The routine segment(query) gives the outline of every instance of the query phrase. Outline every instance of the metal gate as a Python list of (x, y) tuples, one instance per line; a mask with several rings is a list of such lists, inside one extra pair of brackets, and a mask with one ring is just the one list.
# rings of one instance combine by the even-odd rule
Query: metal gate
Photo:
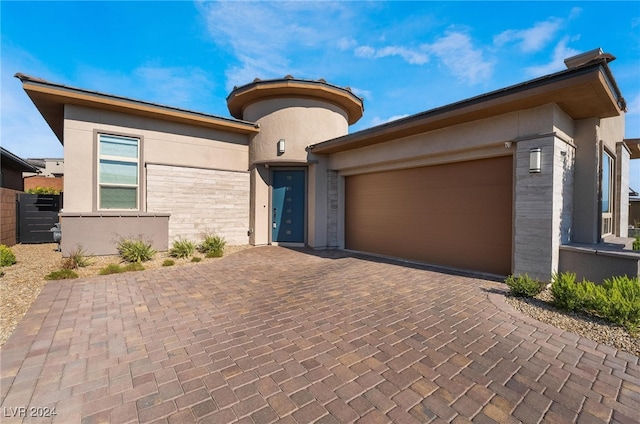
[(16, 207), (18, 220), (17, 227), (17, 242), (26, 244), (45, 243), (54, 243), (53, 234), (50, 230), (59, 220), (58, 214), (61, 208), (61, 195), (27, 194), (18, 194)]

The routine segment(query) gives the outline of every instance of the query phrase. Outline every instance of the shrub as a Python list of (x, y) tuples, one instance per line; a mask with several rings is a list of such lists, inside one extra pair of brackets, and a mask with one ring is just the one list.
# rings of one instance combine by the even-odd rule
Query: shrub
[(37, 187), (30, 189), (27, 190), (26, 193), (31, 194), (56, 195), (61, 194), (59, 190), (52, 187), (47, 187), (37, 186)]
[(578, 292), (578, 286), (576, 282), (576, 273), (566, 273), (554, 274), (552, 278), (551, 292), (553, 296), (553, 304), (558, 307), (566, 310), (573, 311), (580, 309), (583, 305)]
[(634, 241), (632, 247), (634, 251), (640, 251), (640, 236), (637, 236)]
[(544, 287), (542, 283), (537, 280), (533, 279), (526, 274), (518, 276), (511, 275), (504, 281), (510, 289), (510, 293), (514, 296), (519, 297), (532, 297), (540, 293)]
[(139, 262), (133, 262), (127, 264), (123, 267), (122, 268), (124, 272), (137, 271), (142, 271), (145, 269), (143, 265)]
[(86, 254), (81, 246), (78, 246), (75, 251), (70, 252), (69, 257), (63, 259), (62, 269), (77, 269), (81, 267), (85, 267), (91, 264), (91, 261), (85, 257)]
[(199, 246), (198, 250), (202, 253), (208, 258), (222, 257), (223, 256), (226, 243), (225, 238), (215, 235), (208, 234), (204, 236), (204, 240)]
[(565, 273), (554, 276), (551, 289), (554, 300), (554, 305), (570, 311), (579, 310), (602, 318), (610, 322), (624, 326), (628, 331), (636, 331), (640, 325), (640, 283), (637, 277), (631, 278), (624, 276), (606, 279), (602, 285), (598, 285), (592, 282), (584, 280), (578, 284), (575, 280), (577, 275), (570, 273)]
[(16, 259), (14, 254), (10, 247), (9, 247), (5, 245), (0, 245), (0, 266), (3, 267), (10, 266), (16, 263)]
[(118, 244), (117, 249), (122, 259), (127, 262), (144, 262), (152, 259), (156, 252), (152, 247), (151, 244), (140, 239), (122, 239)]
[(202, 258), (198, 256), (194, 256), (191, 260), (191, 262), (198, 263), (196, 262), (201, 262)]
[(193, 254), (196, 249), (196, 244), (189, 240), (183, 239), (173, 241), (173, 245), (169, 252), (170, 256), (177, 258), (187, 258)]
[(46, 281), (47, 280), (52, 280), (73, 279), (78, 278), (78, 275), (73, 270), (69, 269), (61, 269), (63, 270), (54, 271), (45, 276)]
[(175, 263), (174, 261), (170, 259), (166, 259), (162, 264), (163, 267), (173, 266)]
[(99, 275), (109, 275), (124, 272), (123, 268), (117, 264), (110, 264), (105, 267), (99, 270)]

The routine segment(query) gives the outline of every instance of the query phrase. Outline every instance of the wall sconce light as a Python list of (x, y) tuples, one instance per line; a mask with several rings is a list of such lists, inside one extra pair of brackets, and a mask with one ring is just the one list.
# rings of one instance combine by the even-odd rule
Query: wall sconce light
[(541, 171), (541, 148), (534, 148), (530, 149), (530, 163), (529, 172), (532, 173), (540, 173)]
[(285, 152), (285, 141), (284, 139), (280, 139), (277, 143), (277, 153), (280, 154), (284, 154)]

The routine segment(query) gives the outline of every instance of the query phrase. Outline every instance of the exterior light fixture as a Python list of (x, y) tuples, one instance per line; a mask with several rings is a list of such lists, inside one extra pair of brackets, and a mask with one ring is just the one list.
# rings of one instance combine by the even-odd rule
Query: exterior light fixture
[(278, 154), (284, 154), (285, 152), (285, 141), (284, 139), (280, 139), (277, 143), (277, 150)]
[(530, 149), (530, 161), (529, 172), (532, 173), (540, 173), (541, 171), (541, 148), (534, 148)]

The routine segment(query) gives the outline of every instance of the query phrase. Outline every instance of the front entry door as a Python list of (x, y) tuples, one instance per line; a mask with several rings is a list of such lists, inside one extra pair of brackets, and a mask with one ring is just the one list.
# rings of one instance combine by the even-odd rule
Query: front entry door
[(273, 170), (272, 197), (272, 241), (277, 242), (304, 243), (305, 215), (305, 170)]

